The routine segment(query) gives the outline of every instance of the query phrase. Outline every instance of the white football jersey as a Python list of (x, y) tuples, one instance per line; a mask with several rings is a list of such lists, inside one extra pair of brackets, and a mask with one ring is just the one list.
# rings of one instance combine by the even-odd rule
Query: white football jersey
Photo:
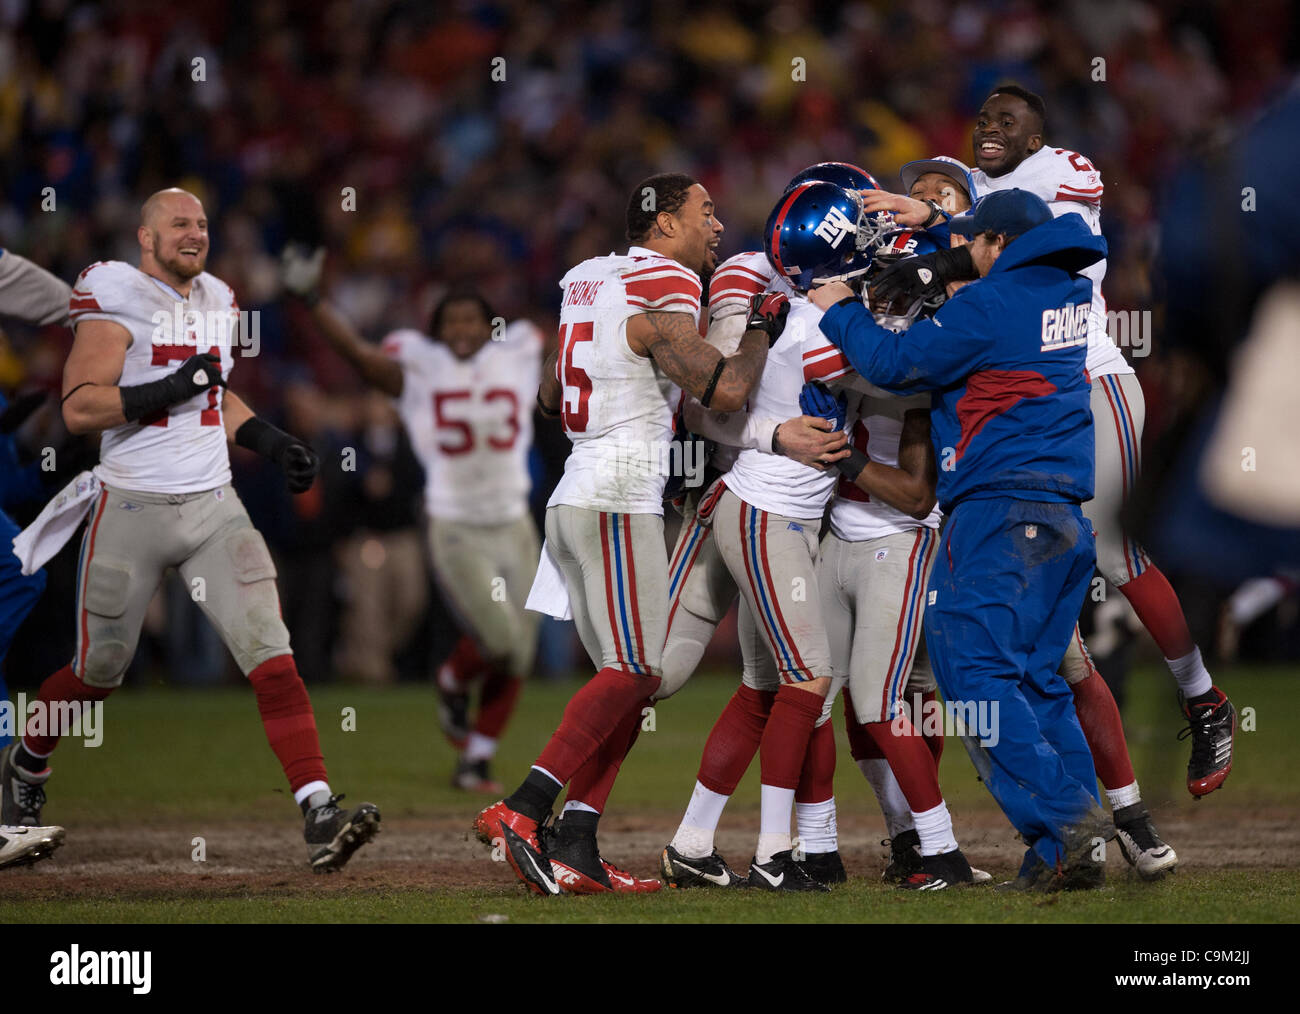
[(382, 349), (403, 367), (403, 391), (395, 403), (425, 474), (425, 509), (435, 519), (495, 526), (516, 520), (526, 515), (531, 484), (527, 458), (533, 441), (533, 409), (540, 376), (543, 341), (540, 331), (525, 319), (508, 324), (500, 340), (489, 340), (467, 360), (458, 359), (447, 345), (413, 329), (395, 330), (383, 340)]
[[(851, 422), (850, 439), (852, 445), (867, 454), (871, 461), (898, 468), (904, 414), (910, 409), (930, 409), (930, 394), (899, 397), (880, 398), (850, 393), (847, 419)], [(921, 527), (937, 528), (942, 516), (937, 504), (925, 520), (920, 521), (872, 497), (841, 475), (837, 488), (837, 496), (831, 507), (830, 518), (831, 530), (840, 539), (851, 542), (865, 541)]]
[[(222, 376), (228, 378), (234, 364), (232, 349), (238, 345), (239, 310), (232, 288), (206, 271), (194, 277), (189, 297), (184, 298), (167, 284), (122, 261), (92, 263), (78, 278), (70, 298), (69, 315), (74, 330), (83, 321), (108, 320), (126, 328), (131, 338), (117, 386), (133, 386), (158, 380), (174, 373), (183, 362), (195, 354), (211, 352), (220, 355)], [(229, 483), (231, 476), (222, 409), (224, 389), (215, 385), (206, 392), (157, 413), (103, 431), (99, 462), (93, 471), (106, 484), (133, 491), (182, 494), (207, 490)]]
[[(748, 402), (751, 414), (781, 421), (803, 415), (799, 400), (805, 382), (818, 378), (828, 383), (855, 377), (843, 353), (826, 339), (818, 327), (823, 312), (802, 295), (791, 297), (791, 306), (782, 335), (769, 351), (763, 373)], [(747, 449), (741, 452), (726, 477), (725, 485), (751, 506), (773, 513), (806, 520), (820, 519), (835, 487), (838, 471), (820, 471), (783, 456)]]
[[(723, 355), (734, 355), (745, 330), (744, 321), (747, 316), (752, 296), (764, 292), (781, 292), (790, 297), (797, 295), (786, 278), (775, 271), (762, 251), (747, 251), (732, 256), (717, 267), (709, 281), (709, 325), (706, 337)], [(740, 452), (740, 448), (721, 443), (714, 443), (710, 464), (721, 473), (729, 471)]]
[(564, 292), (560, 317), (558, 379), (562, 388), (562, 422), (573, 446), (563, 475), (548, 503), (602, 511), (663, 514), (662, 494), (671, 466), (672, 418), (679, 399), (677, 386), (661, 372), (652, 359), (637, 354), (627, 344), (626, 325), (630, 317), (651, 311), (688, 313), (698, 327), (702, 286), (698, 275), (678, 262), (646, 248), (633, 246), (627, 254), (591, 258), (570, 270), (559, 283)]
[[(1104, 187), (1098, 170), (1082, 155), (1065, 149), (1044, 147), (1024, 160), (1013, 170), (999, 177), (990, 177), (977, 168), (972, 173), (977, 194), (981, 196), (992, 191), (1018, 188), (1035, 194), (1047, 203), (1055, 217), (1074, 212), (1081, 215), (1094, 235), (1100, 235), (1100, 207)], [(1109, 374), (1121, 374), (1134, 372), (1110, 337), (1107, 325), (1107, 310), (1102, 288), (1107, 263), (1104, 259), (1081, 271), (1094, 283), (1086, 368), (1093, 379)]]

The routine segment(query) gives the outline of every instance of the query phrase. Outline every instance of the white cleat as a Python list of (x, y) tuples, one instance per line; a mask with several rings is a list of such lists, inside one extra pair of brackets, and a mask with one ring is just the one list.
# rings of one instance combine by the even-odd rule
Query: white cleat
[(65, 829), (58, 826), (44, 826), (36, 827), (0, 825), (0, 868), (30, 865), (50, 856), (64, 841)]
[(1125, 860), (1136, 869), (1141, 879), (1149, 881), (1158, 880), (1175, 869), (1178, 861), (1175, 851), (1160, 838), (1144, 805), (1140, 802), (1118, 809), (1114, 813), (1117, 843)]

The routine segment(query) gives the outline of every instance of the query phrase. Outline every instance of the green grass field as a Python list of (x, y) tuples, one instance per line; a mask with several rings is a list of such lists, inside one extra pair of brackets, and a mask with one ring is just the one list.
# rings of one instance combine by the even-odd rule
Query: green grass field
[[(49, 862), (0, 874), (0, 918), (7, 922), (849, 922), (1292, 922), (1300, 918), (1300, 794), (1294, 775), (1300, 763), (1293, 671), (1242, 668), (1215, 672), (1254, 731), (1239, 731), (1233, 772), (1224, 790), (1195, 803), (1182, 787), (1188, 746), (1174, 739), (1181, 725), (1168, 676), (1150, 668), (1135, 673), (1125, 719), (1144, 797), (1182, 861), (1178, 874), (1154, 886), (1136, 881), (1111, 846), (1111, 882), (1102, 892), (1054, 897), (1010, 896), (982, 888), (916, 897), (879, 884), (883, 827), (870, 792), (843, 748), (835, 782), (849, 884), (825, 896), (665, 891), (657, 895), (540, 899), (529, 896), (463, 832), (484, 800), (448, 788), (453, 753), (437, 732), (431, 689), (407, 686), (386, 690), (328, 687), (312, 692), (334, 790), (381, 805), (387, 831), (339, 876), (318, 879), (307, 872), (294, 808), (275, 758), (265, 744), (251, 693), (242, 688), (186, 692), (162, 687), (126, 689), (106, 704), (103, 746), (91, 750), (69, 740), (58, 751), (44, 819), (68, 827), (68, 844)], [(625, 765), (602, 826), (604, 851), (640, 873), (649, 875), (689, 796), (704, 738), (735, 684), (720, 676), (705, 676), (658, 710)], [(1012, 875), (1022, 849), (980, 783), (957, 740), (948, 741), (941, 778), (964, 848), (1000, 880)], [(535, 684), (526, 688), (512, 733), (503, 745), (496, 770), (507, 783), (520, 777), (552, 731), (575, 684)], [(718, 842), (735, 866), (744, 865), (757, 827), (757, 770), (754, 764), (728, 809)], [(210, 844), (207, 864), (192, 863), (191, 842), (198, 835)], [(342, 728), (354, 713), (355, 731)]]

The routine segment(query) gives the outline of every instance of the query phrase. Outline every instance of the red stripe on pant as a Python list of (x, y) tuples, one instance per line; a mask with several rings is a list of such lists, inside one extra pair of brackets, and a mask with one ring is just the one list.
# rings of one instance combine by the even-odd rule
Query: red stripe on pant
[(761, 515), (759, 530), (761, 561), (764, 579), (769, 590), (771, 607), (781, 628), (789, 652), (793, 659), (795, 668), (809, 679), (813, 678), (798, 651), (797, 645), (790, 633), (781, 611), (768, 564), (767, 531), (768, 513), (764, 511)]
[(886, 717), (889, 713), (889, 695), (893, 681), (889, 674), (893, 674), (898, 663), (900, 651), (906, 638), (906, 625), (916, 580), (916, 555), (921, 543), (922, 530), (918, 529), (914, 538), (914, 543), (909, 556), (907, 578), (903, 593), (904, 605), (898, 620), (894, 645), (886, 671), (887, 676), (882, 689), (881, 714)]
[(599, 518), (608, 615), (610, 628), (613, 635), (617, 661), (620, 666), (628, 666), (628, 658), (623, 646), (614, 594), (615, 575), (615, 564), (612, 558), (609, 535), (609, 515), (601, 511)]
[(631, 515), (623, 514), (623, 523), (625, 539), (624, 553), (626, 561), (629, 595), (629, 607), (632, 615), (635, 646), (630, 654), (633, 661), (644, 666), (648, 666), (645, 649), (645, 645), (640, 622), (631, 525)]

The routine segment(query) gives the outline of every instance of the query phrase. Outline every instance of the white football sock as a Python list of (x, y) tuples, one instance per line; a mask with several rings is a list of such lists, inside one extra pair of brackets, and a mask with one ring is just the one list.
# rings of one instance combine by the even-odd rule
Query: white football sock
[(773, 854), (791, 849), (790, 824), (796, 790), (761, 784), (761, 806), (760, 831), (756, 853), (756, 860), (760, 865), (771, 861)]
[(574, 800), (570, 800), (565, 803), (562, 809), (562, 815), (571, 811), (583, 811), (599, 815), (599, 811), (584, 802)]
[(833, 797), (825, 801), (814, 803), (795, 803), (798, 834), (804, 853), (828, 853), (837, 851), (837, 821), (835, 801)]
[(729, 797), (710, 790), (697, 781), (683, 819), (670, 844), (684, 857), (702, 858), (710, 856), (714, 849), (714, 834)]
[(462, 756), (464, 760), (471, 763), (483, 760), (489, 760), (493, 758), (497, 747), (497, 740), (483, 735), (477, 732), (471, 732), (468, 738)]
[(951, 817), (945, 802), (941, 801), (938, 805), (924, 812), (911, 812), (920, 840), (920, 853), (924, 856), (936, 855), (957, 849), (958, 845), (953, 831)]
[(1188, 698), (1199, 696), (1210, 691), (1213, 685), (1212, 678), (1204, 666), (1199, 648), (1195, 646), (1189, 654), (1177, 659), (1166, 659), (1167, 664), (1184, 696)]
[(294, 792), (294, 801), (301, 805), (303, 801), (317, 794), (322, 794), (316, 799), (311, 800), (310, 808), (324, 804), (331, 795), (328, 783), (320, 780), (315, 780), (304, 785)]
[(914, 827), (914, 822), (905, 797), (887, 761), (882, 758), (857, 760), (856, 764), (868, 781), (877, 799), (886, 822), (887, 834), (892, 838)]
[(1138, 782), (1134, 781), (1128, 785), (1115, 790), (1105, 789), (1107, 798), (1113, 811), (1126, 806), (1140, 802), (1141, 798)]

